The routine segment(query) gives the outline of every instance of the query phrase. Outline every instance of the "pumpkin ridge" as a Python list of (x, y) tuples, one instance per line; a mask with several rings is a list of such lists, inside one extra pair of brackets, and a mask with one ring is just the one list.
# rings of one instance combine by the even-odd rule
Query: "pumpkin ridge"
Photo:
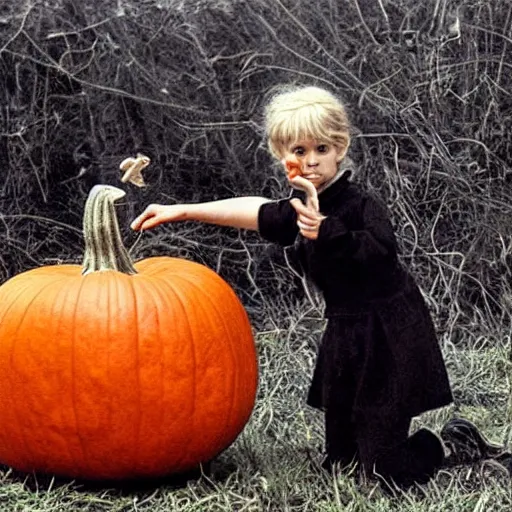
[[(236, 367), (238, 362), (238, 359), (236, 355), (234, 345), (231, 338), (231, 330), (227, 324), (225, 317), (219, 309), (216, 303), (212, 300), (211, 296), (204, 289), (197, 285), (195, 281), (191, 279), (187, 279), (187, 275), (182, 275), (177, 278), (187, 282), (188, 282), (191, 287), (195, 289), (197, 294), (201, 294), (202, 298), (207, 301), (222, 323), (224, 333), (229, 341), (228, 340), (228, 345), (230, 353), (231, 364)], [(231, 424), (231, 418), (233, 414), (235, 399), (234, 392), (230, 398), (229, 411), (225, 419), (223, 431), (225, 431), (227, 426)], [(232, 374), (231, 381), (234, 385), (234, 389), (238, 390), (237, 384), (239, 384), (238, 371), (234, 371)], [(214, 277), (218, 277), (216, 273), (215, 276), (208, 276), (209, 281), (217, 286), (220, 284)], [(202, 312), (205, 313), (205, 308), (202, 308)]]
[[(193, 320), (187, 314), (185, 317), (188, 329), (191, 339), (191, 351), (193, 364), (192, 365), (192, 378), (193, 386), (191, 403), (192, 401), (192, 409), (190, 430), (190, 434), (188, 440), (188, 447), (193, 443), (196, 436), (195, 430), (196, 428), (194, 420), (196, 415), (198, 391), (197, 386), (197, 339), (191, 326), (191, 322), (195, 323), (195, 310)], [(183, 310), (188, 311), (179, 292), (174, 289), (174, 292)]]
[(231, 377), (231, 382), (232, 388), (236, 390), (236, 394), (232, 393), (230, 397), (230, 402), (224, 425), (223, 431), (225, 431), (228, 425), (230, 425), (234, 410), (234, 405), (238, 398), (239, 391), (239, 381), (238, 360), (232, 339), (232, 331), (229, 327), (227, 319), (221, 313), (217, 305), (206, 292), (202, 291), (206, 301), (208, 301), (212, 308), (216, 313), (222, 323), (228, 346), (231, 358), (231, 365), (237, 369), (233, 371)]
[[(118, 417), (120, 404), (115, 402), (120, 398), (116, 391), (116, 384), (119, 368), (116, 369), (112, 357), (116, 352), (116, 343), (119, 338), (119, 325), (113, 325), (113, 318), (118, 320), (120, 310), (125, 312), (125, 306), (128, 301), (126, 297), (130, 299), (134, 311), (136, 310), (134, 294), (129, 292), (132, 288), (131, 276), (127, 276), (117, 271), (101, 272), (93, 273), (100, 283), (97, 289), (98, 296), (106, 297), (107, 312), (103, 319), (104, 323), (99, 325), (105, 330), (108, 343), (105, 347), (106, 354), (106, 376), (102, 385), (104, 392), (109, 398), (103, 405), (103, 410), (107, 417), (103, 415), (98, 420), (105, 423), (108, 437), (117, 437), (113, 432), (119, 432), (120, 421)], [(138, 434), (130, 436), (129, 443), (123, 458), (129, 461), (130, 469), (137, 472)], [(137, 417), (132, 418), (130, 425), (136, 425), (134, 431), (138, 431), (140, 411), (140, 391), (138, 371), (138, 365), (135, 363), (137, 383), (130, 389), (137, 390)], [(128, 332), (133, 333), (138, 338), (137, 319), (133, 325), (129, 324)], [(92, 453), (97, 455), (99, 450), (104, 456), (102, 443), (95, 447)], [(126, 471), (126, 461), (123, 465), (123, 471)], [(128, 400), (129, 405), (135, 403)], [(127, 325), (129, 321), (123, 320)], [(97, 461), (95, 467), (97, 472)]]
[[(160, 333), (162, 329), (160, 315), (160, 309), (157, 303), (164, 304), (165, 302), (165, 298), (158, 286), (159, 282), (155, 282), (143, 283), (153, 287), (150, 294), (147, 290), (147, 286), (141, 286), (146, 292), (146, 300), (150, 299), (152, 303), (152, 308), (155, 314), (156, 322), (156, 331)], [(164, 355), (163, 352), (163, 343), (161, 338), (159, 338), (159, 358), (161, 366), (159, 384), (159, 404), (165, 404), (164, 372), (162, 368)], [(160, 411), (160, 420), (158, 424), (158, 440), (157, 447), (158, 445), (157, 453), (161, 453), (163, 449), (162, 436), (162, 429), (163, 425), (161, 408)], [(158, 302), (155, 296), (156, 294), (158, 297)], [(132, 281), (135, 287), (135, 281)], [(139, 280), (137, 284), (141, 284)]]
[[(45, 290), (56, 282), (51, 281), (44, 283), (44, 285), (33, 294), (28, 304), (24, 305), (22, 314), (14, 331), (13, 339), (9, 351), (9, 361), (11, 369), (16, 367), (14, 361), (14, 354), (16, 342), (21, 325), (23, 324), (29, 314), (30, 307)], [(21, 434), (21, 438), (26, 451), (30, 456), (24, 460), (30, 461), (34, 460), (34, 455), (27, 442), (27, 436), (20, 420), (20, 415), (17, 407), (18, 403), (14, 403), (12, 410), (18, 424), (18, 427)], [(23, 299), (25, 294), (20, 294)], [(10, 379), (8, 384), (11, 384)], [(10, 394), (12, 397), (12, 392)]]
[[(172, 302), (169, 297), (169, 293), (163, 293), (165, 289), (171, 292), (174, 300), (178, 302), (180, 310), (183, 313), (187, 311), (183, 302), (172, 285), (163, 279), (145, 279), (144, 270), (141, 269), (141, 272), (132, 277), (136, 278), (140, 286), (149, 286), (157, 290), (163, 306), (166, 307)], [(161, 396), (165, 398), (166, 395), (164, 382), (165, 366), (162, 366)], [(160, 423), (161, 429), (169, 422), (167, 418), (167, 411), (162, 414)], [(166, 365), (166, 358), (164, 348), (164, 344), (160, 342), (162, 358), (162, 365)], [(183, 449), (183, 456), (174, 458), (176, 465), (180, 464), (186, 456), (186, 451)], [(190, 444), (192, 437), (193, 428), (189, 428), (188, 431), (187, 441), (186, 442)], [(186, 327), (189, 337), (192, 337), (192, 332), (188, 320), (186, 323)], [(191, 414), (192, 418), (195, 415)], [(164, 431), (160, 430), (161, 434)], [(159, 445), (162, 445), (161, 440)], [(165, 400), (163, 403), (167, 403)], [(195, 386), (193, 390), (195, 391)]]
[[(134, 284), (136, 281), (137, 285), (147, 291), (147, 287), (151, 287), (151, 291), (146, 294), (151, 297), (153, 309), (157, 319), (157, 331), (161, 332), (162, 327), (161, 326), (160, 312), (161, 308), (157, 304), (166, 305), (166, 296), (160, 288), (161, 282), (158, 280), (142, 279), (147, 276), (140, 272), (137, 276), (137, 280), (133, 280)], [(161, 367), (159, 385), (159, 392), (160, 404), (167, 404), (164, 381), (165, 376), (164, 368), (165, 362), (164, 343), (160, 338), (159, 343), (159, 350)], [(164, 435), (163, 429), (165, 424), (163, 411), (160, 408), (160, 420), (158, 424), (158, 445), (157, 453), (161, 453), (165, 448), (165, 444), (163, 443)], [(155, 293), (158, 297), (158, 303), (155, 297)]]
[[(107, 333), (109, 344), (107, 351), (107, 379), (108, 387), (110, 388), (112, 384), (112, 363), (111, 356), (113, 340), (114, 338), (111, 334), (112, 327), (111, 325), (111, 321), (107, 321)], [(108, 428), (111, 433), (113, 426), (113, 421), (114, 411), (112, 393), (109, 393), (108, 412)], [(107, 318), (110, 320), (113, 316), (112, 306), (112, 302), (117, 302), (117, 295), (114, 299), (110, 298), (107, 302)]]
[[(175, 276), (182, 277), (184, 271), (188, 273), (192, 265), (198, 269), (200, 268), (203, 273), (213, 273), (217, 275), (213, 270), (203, 265), (193, 261), (175, 257), (167, 256), (152, 256), (152, 257), (139, 261), (135, 264), (135, 268), (140, 270), (144, 273), (134, 275), (133, 277), (138, 279), (142, 277), (143, 279), (145, 273), (147, 277), (153, 278), (157, 277), (162, 278), (163, 276), (167, 277), (171, 277)], [(173, 268), (169, 268), (169, 264), (171, 261), (173, 265)]]
[[(110, 280), (107, 294), (108, 296), (107, 304), (106, 327), (108, 345), (106, 348), (107, 355), (106, 362), (106, 375), (107, 375), (105, 387), (110, 390), (112, 386), (112, 364), (111, 357), (113, 340), (116, 338), (111, 334), (112, 330), (111, 319), (116, 317), (112, 307), (112, 303), (118, 303), (119, 289), (119, 284), (116, 280), (114, 287), (110, 286)], [(113, 418), (115, 414), (113, 403), (112, 391), (108, 391), (108, 397), (107, 416), (108, 414), (107, 428), (109, 433), (113, 431)], [(114, 288), (115, 293), (111, 292)]]
[[(65, 306), (61, 307), (59, 312), (60, 314), (57, 321), (57, 327), (56, 331), (58, 331), (63, 322), (63, 318), (66, 314), (66, 310), (65, 305), (68, 303), (68, 298), (70, 294), (73, 289), (72, 287), (64, 287), (64, 289), (61, 289), (57, 295), (55, 300), (52, 306), (52, 313), (56, 312), (55, 311), (55, 305), (61, 294), (63, 290), (64, 292), (60, 303)], [(76, 455), (69, 445), (70, 444), (66, 443), (66, 447), (68, 451), (69, 457), (73, 462), (74, 466), (79, 466)]]
[[(134, 315), (133, 313), (135, 332), (135, 345), (137, 385), (137, 413), (134, 445), (133, 460), (139, 461), (139, 451), (141, 436), (141, 418), (142, 408), (141, 404), (142, 400), (141, 393), (141, 385), (140, 350), (139, 318), (139, 313), (140, 309), (138, 305), (138, 294), (136, 293), (135, 284), (130, 278), (128, 281), (132, 293), (134, 308)], [(147, 300), (147, 293), (144, 299)], [(118, 282), (115, 283), (119, 286)]]
[[(233, 372), (232, 382), (239, 385), (235, 388), (239, 394), (240, 372), (240, 367), (244, 365), (245, 361), (240, 361), (236, 351), (231, 333), (237, 330), (229, 327), (224, 314), (219, 310), (218, 306), (212, 299), (211, 295), (204, 291), (210, 287), (201, 288), (197, 283), (193, 275), (187, 274), (183, 275), (183, 271), (180, 275), (173, 275), (173, 282), (180, 281), (185, 282), (191, 286), (196, 292), (206, 299), (215, 311), (223, 326), (223, 335), (227, 336), (228, 342), (228, 348), (231, 356), (230, 361), (239, 370)], [(213, 285), (217, 289), (224, 291), (229, 290), (232, 299), (230, 305), (239, 308), (249, 322), (245, 312), (241, 306), (235, 293), (231, 288), (225, 288), (226, 285), (216, 273), (210, 270), (204, 273), (203, 278), (210, 286)], [(229, 415), (233, 415), (235, 400), (235, 393), (230, 398)], [(226, 426), (231, 424), (226, 420), (224, 424)], [(202, 308), (202, 312), (207, 311), (207, 308)], [(244, 423), (247, 421), (248, 417), (244, 417)], [(164, 280), (163, 276), (159, 276)], [(209, 320), (209, 324), (213, 323)], [(257, 354), (254, 354), (255, 359)]]
[[(10, 310), (14, 307), (16, 302), (20, 297), (24, 298), (26, 291), (32, 287), (32, 283), (27, 280), (19, 279), (27, 285), (21, 289), (19, 286), (7, 290), (13, 294), (18, 293), (13, 300), (9, 295), (3, 298), (3, 303), (8, 303), (7, 307), (1, 315), (0, 313), (0, 326), (3, 322)], [(24, 316), (27, 314), (26, 307), (24, 307)], [(2, 290), (2, 293), (5, 294), (5, 290)]]
[[(34, 457), (30, 455), (30, 449), (28, 449), (27, 437), (26, 436), (20, 420), (20, 415), (17, 409), (16, 403), (14, 403), (12, 407), (13, 415), (16, 419), (17, 427), (21, 435), (20, 438), (24, 447), (24, 452), (29, 454), (28, 460), (30, 460)], [(27, 308), (25, 306), (23, 314), (14, 332), (14, 335), (11, 340), (12, 340), (8, 351), (9, 353), (9, 358), (10, 366), (13, 367), (14, 353), (15, 344), (16, 336), (20, 327), (28, 312)], [(10, 389), (12, 390), (12, 383), (8, 378)], [(23, 297), (25, 296), (21, 294), (16, 297), (16, 301), (20, 296)], [(12, 392), (11, 390), (8, 395), (12, 396)], [(0, 322), (3, 322), (3, 316), (0, 320)], [(14, 304), (10, 304), (9, 306), (14, 306)], [(33, 302), (34, 298), (30, 301)], [(9, 308), (6, 310), (9, 311)]]
[[(72, 374), (71, 383), (71, 402), (75, 425), (76, 434), (82, 454), (81, 461), (87, 460), (83, 437), (80, 432), (76, 402), (77, 398), (76, 396), (77, 392), (76, 387), (76, 323), (72, 321), (72, 326), (70, 334), (71, 336), (71, 376)], [(80, 295), (82, 294), (86, 280), (86, 276), (80, 282), (76, 297), (73, 319), (77, 316), (77, 314), (80, 302)], [(81, 468), (83, 470), (83, 463)]]
[[(192, 340), (191, 345), (192, 349), (191, 349), (193, 361), (192, 367), (193, 369), (193, 375), (192, 380), (193, 384), (191, 392), (192, 394), (191, 400), (192, 406), (192, 411), (190, 418), (191, 425), (188, 431), (188, 435), (187, 444), (190, 445), (194, 439), (194, 421), (197, 398), (197, 383), (196, 366), (197, 358), (195, 344), (196, 341), (192, 335), (193, 331), (190, 324), (190, 320), (187, 315), (184, 315), (186, 325), (190, 340)], [(183, 312), (188, 311), (181, 296), (170, 282), (164, 279), (158, 280), (169, 290), (170, 290)], [(176, 458), (180, 463), (187, 455), (186, 449), (183, 452), (184, 456)]]

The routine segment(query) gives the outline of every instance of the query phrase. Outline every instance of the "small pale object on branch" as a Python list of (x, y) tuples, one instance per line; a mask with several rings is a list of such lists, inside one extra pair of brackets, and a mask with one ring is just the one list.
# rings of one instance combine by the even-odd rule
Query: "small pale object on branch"
[(122, 161), (120, 165), (120, 170), (124, 173), (120, 180), (124, 183), (129, 182), (139, 187), (143, 187), (146, 186), (142, 176), (142, 170), (146, 168), (150, 163), (150, 158), (140, 153), (139, 152), (135, 158), (129, 157)]
[(448, 27), (448, 31), (451, 39), (459, 39), (461, 36), (461, 29), (460, 20), (458, 16), (457, 16), (452, 24)]

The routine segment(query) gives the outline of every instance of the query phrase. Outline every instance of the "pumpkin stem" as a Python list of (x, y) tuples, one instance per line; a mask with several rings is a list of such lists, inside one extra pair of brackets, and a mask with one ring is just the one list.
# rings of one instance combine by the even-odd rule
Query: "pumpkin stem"
[(129, 274), (137, 274), (131, 258), (123, 244), (114, 205), (115, 201), (125, 196), (125, 191), (110, 185), (95, 185), (91, 190), (85, 205), (83, 224), (85, 247), (82, 272), (83, 275), (96, 271), (115, 270)]

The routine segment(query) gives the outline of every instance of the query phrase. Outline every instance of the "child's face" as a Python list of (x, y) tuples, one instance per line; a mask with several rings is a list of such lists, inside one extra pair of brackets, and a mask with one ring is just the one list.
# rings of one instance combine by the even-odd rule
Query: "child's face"
[(292, 156), (299, 160), (302, 166), (303, 177), (309, 180), (317, 189), (322, 185), (334, 177), (338, 169), (338, 165), (345, 155), (345, 151), (330, 143), (326, 143), (312, 139), (304, 139), (289, 145), (285, 150), (283, 157), (283, 162)]

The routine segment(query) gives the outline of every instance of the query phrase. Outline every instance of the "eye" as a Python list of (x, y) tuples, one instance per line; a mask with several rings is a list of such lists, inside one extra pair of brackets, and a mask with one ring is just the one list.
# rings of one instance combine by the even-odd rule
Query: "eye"
[(294, 154), (299, 156), (303, 156), (305, 152), (304, 148), (302, 146), (298, 146), (292, 149)]
[(317, 147), (317, 151), (320, 153), (327, 153), (329, 150), (329, 148), (327, 144), (321, 144)]

